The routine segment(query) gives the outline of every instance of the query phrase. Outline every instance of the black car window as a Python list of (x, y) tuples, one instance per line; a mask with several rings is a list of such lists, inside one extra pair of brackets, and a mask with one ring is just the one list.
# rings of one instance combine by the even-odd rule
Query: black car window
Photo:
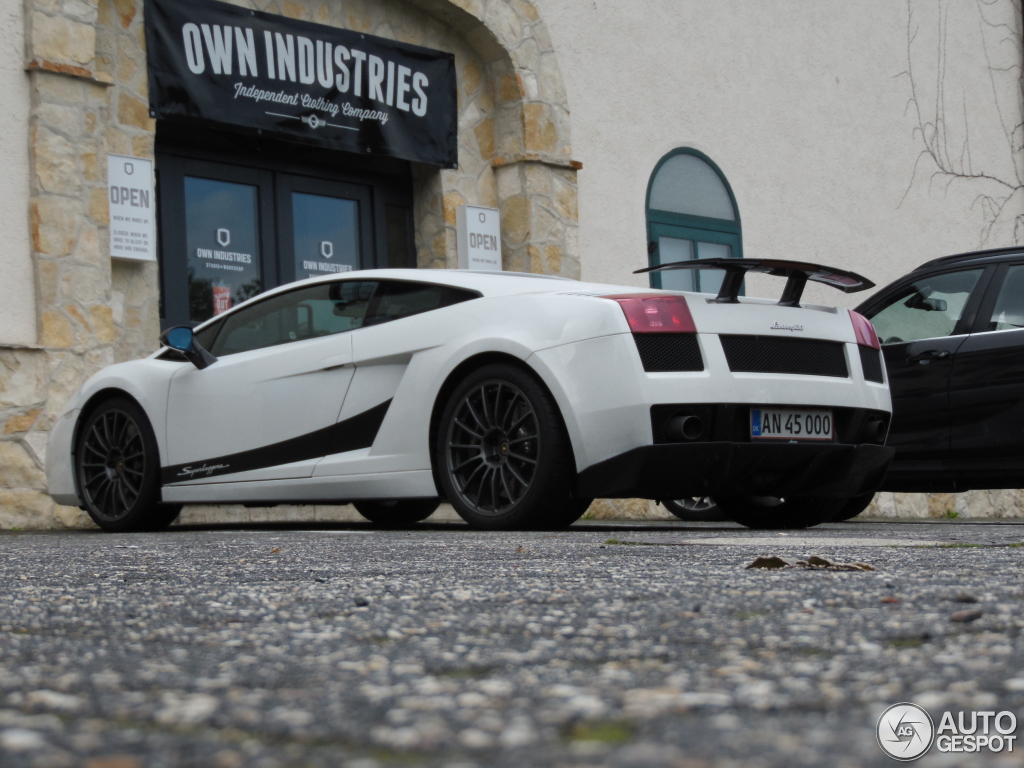
[(1017, 265), (1009, 267), (1003, 284), (995, 303), (987, 329), (993, 331), (1024, 328), (1024, 265)]
[(887, 303), (870, 317), (882, 343), (887, 344), (912, 341), (921, 339), (945, 337), (953, 333), (974, 288), (982, 274), (983, 269), (973, 269), (923, 277), (902, 287), (896, 295), (890, 297)]
[(385, 281), (381, 285), (370, 311), (365, 321), (366, 326), (384, 323), (448, 306), (479, 297), (478, 293), (448, 286), (413, 282)]
[(202, 329), (195, 332), (194, 337), (197, 342), (205, 349), (209, 350), (215, 339), (219, 330), (223, 323), (221, 322), (213, 322)]
[(210, 351), (217, 357), (313, 338), (344, 332), (361, 327), (369, 304), (378, 285), (377, 281), (346, 281), (340, 282), (320, 283), (273, 296), (226, 317)]

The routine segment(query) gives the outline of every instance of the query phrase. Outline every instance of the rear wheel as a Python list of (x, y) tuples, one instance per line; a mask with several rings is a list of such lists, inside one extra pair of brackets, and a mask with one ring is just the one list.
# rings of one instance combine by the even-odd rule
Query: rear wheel
[(808, 496), (783, 498), (746, 496), (747, 497), (717, 497), (717, 501), (726, 518), (749, 528), (764, 530), (787, 529), (801, 529), (811, 527), (832, 520), (846, 499), (841, 498)]
[(845, 521), (857, 516), (867, 508), (874, 498), (875, 493), (870, 493), (849, 498), (844, 501), (843, 505), (832, 519), (832, 522), (838, 522)]
[(699, 521), (718, 522), (726, 520), (726, 516), (713, 498), (705, 496), (699, 497), (686, 497), (678, 499), (668, 499), (659, 501), (671, 514), (684, 521), (695, 522)]
[(96, 524), (105, 530), (115, 532), (132, 532), (163, 529), (178, 517), (181, 506), (160, 504), (159, 457), (155, 437), (145, 414), (136, 403), (126, 398), (113, 398), (102, 403), (86, 417), (76, 442), (75, 467), (80, 493), (85, 509)]
[(438, 508), (440, 501), (435, 498), (425, 498), (421, 499), (403, 499), (384, 501), (366, 500), (352, 502), (359, 513), (368, 520), (380, 526), (387, 527), (400, 527), (415, 524), (428, 518)]
[(556, 405), (544, 387), (530, 374), (509, 364), (490, 364), (470, 373), (451, 395), (441, 415), (434, 456), (444, 494), (460, 516), (474, 527), (495, 530), (531, 528), (544, 529), (566, 527), (582, 515), (589, 503), (574, 496), (575, 467), (570, 445)]
[(540, 529), (553, 531), (566, 529), (583, 516), (593, 503), (593, 499), (584, 499), (573, 497), (559, 505), (548, 514), (544, 518), (536, 527)]

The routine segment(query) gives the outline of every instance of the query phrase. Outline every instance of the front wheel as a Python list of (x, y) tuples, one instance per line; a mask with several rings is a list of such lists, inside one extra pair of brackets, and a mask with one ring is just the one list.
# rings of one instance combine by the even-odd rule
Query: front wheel
[(665, 499), (659, 501), (670, 513), (682, 520), (690, 522), (718, 522), (725, 521), (727, 517), (712, 497), (704, 496), (700, 497), (686, 497), (678, 499)]
[(807, 528), (832, 520), (846, 499), (841, 498), (805, 496), (783, 498), (746, 496), (744, 497), (717, 497), (717, 501), (726, 518), (749, 528), (762, 530), (801, 529)]
[(76, 441), (75, 468), (79, 489), (86, 512), (99, 527), (110, 532), (133, 532), (157, 530), (171, 524), (181, 510), (180, 505), (164, 505), (160, 503), (159, 456), (155, 437), (146, 415), (136, 403), (126, 398), (113, 398), (102, 403), (85, 418)]
[(556, 405), (549, 393), (530, 373), (511, 365), (498, 363), (485, 366), (470, 373), (453, 391), (441, 415), (435, 448), (435, 462), (444, 495), (463, 519), (473, 527), (494, 530), (563, 528), (582, 515), (589, 503), (574, 498), (575, 465), (569, 440)]
[(352, 502), (356, 509), (361, 515), (371, 522), (383, 527), (402, 527), (420, 522), (431, 516), (441, 503), (437, 498), (422, 498), (420, 499), (401, 499), (386, 501), (364, 500)]

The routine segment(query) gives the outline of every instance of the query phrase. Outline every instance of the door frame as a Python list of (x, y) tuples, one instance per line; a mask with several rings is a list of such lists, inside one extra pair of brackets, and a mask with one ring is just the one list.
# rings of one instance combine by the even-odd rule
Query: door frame
[[(382, 156), (372, 157), (233, 132), (210, 125), (182, 125), (166, 119), (157, 123), (156, 157), (158, 249), (161, 329), (179, 325), (194, 325), (188, 315), (186, 258), (184, 228), (185, 217), (184, 184), (185, 167), (223, 170), (228, 175), (207, 177), (252, 184), (251, 178), (260, 180), (260, 240), (264, 291), (288, 282), (280, 240), (291, 233), (281, 226), (282, 212), (277, 187), (282, 179), (292, 177), (311, 187), (319, 182), (357, 186), (368, 190), (369, 202), (360, 213), (361, 268), (388, 268), (387, 205), (406, 210), (407, 268), (417, 267), (415, 242), (409, 231), (414, 218), (412, 167), (408, 161)], [(286, 257), (294, 274), (294, 256)]]
[[(274, 256), (277, 250), (275, 226), (273, 174), (268, 171), (175, 156), (166, 156), (160, 165), (157, 177), (157, 197), (161, 223), (159, 235), (160, 311), (162, 328), (192, 324), (189, 311), (188, 258), (186, 238), (186, 207), (184, 185), (184, 177), (195, 177), (253, 186), (257, 188), (257, 239), (260, 249), (260, 277), (263, 291), (279, 284), (277, 260)], [(180, 226), (163, 226), (168, 221), (180, 222)], [(167, 297), (177, 297), (177, 300), (167, 301)]]
[(277, 173), (275, 177), (278, 234), (277, 263), (280, 271), (279, 284), (290, 282), (295, 274), (294, 217), (291, 194), (297, 192), (341, 199), (355, 200), (358, 204), (358, 233), (359, 270), (379, 267), (379, 254), (373, 244), (378, 240), (374, 231), (372, 188), (366, 185), (335, 181), (293, 174)]

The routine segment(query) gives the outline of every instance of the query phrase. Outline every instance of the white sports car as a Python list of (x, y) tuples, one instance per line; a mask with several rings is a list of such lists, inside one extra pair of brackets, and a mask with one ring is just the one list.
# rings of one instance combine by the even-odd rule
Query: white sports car
[[(353, 503), (366, 518), (381, 524), (406, 524), (425, 519), (445, 498), (472, 527), (495, 529), (565, 527), (578, 518), (595, 497), (673, 498), (711, 495), (729, 518), (752, 527), (803, 527), (831, 519), (849, 499), (872, 493), (883, 479), (893, 452), (883, 444), (892, 409), (876, 338), (869, 322), (848, 310), (799, 304), (807, 279), (854, 292), (872, 284), (852, 273), (796, 262), (732, 259), (680, 263), (659, 269), (719, 268), (727, 271), (718, 296), (582, 283), (537, 275), (436, 270), (374, 270), (297, 282), (262, 294), (193, 329), (178, 326), (163, 333), (164, 347), (145, 359), (110, 366), (87, 381), (53, 425), (47, 456), (49, 491), (58, 503), (82, 506), (100, 527), (115, 531), (154, 530), (171, 524), (184, 504), (243, 503), (247, 505)], [(750, 270), (789, 277), (781, 301), (737, 297), (744, 274)]]

